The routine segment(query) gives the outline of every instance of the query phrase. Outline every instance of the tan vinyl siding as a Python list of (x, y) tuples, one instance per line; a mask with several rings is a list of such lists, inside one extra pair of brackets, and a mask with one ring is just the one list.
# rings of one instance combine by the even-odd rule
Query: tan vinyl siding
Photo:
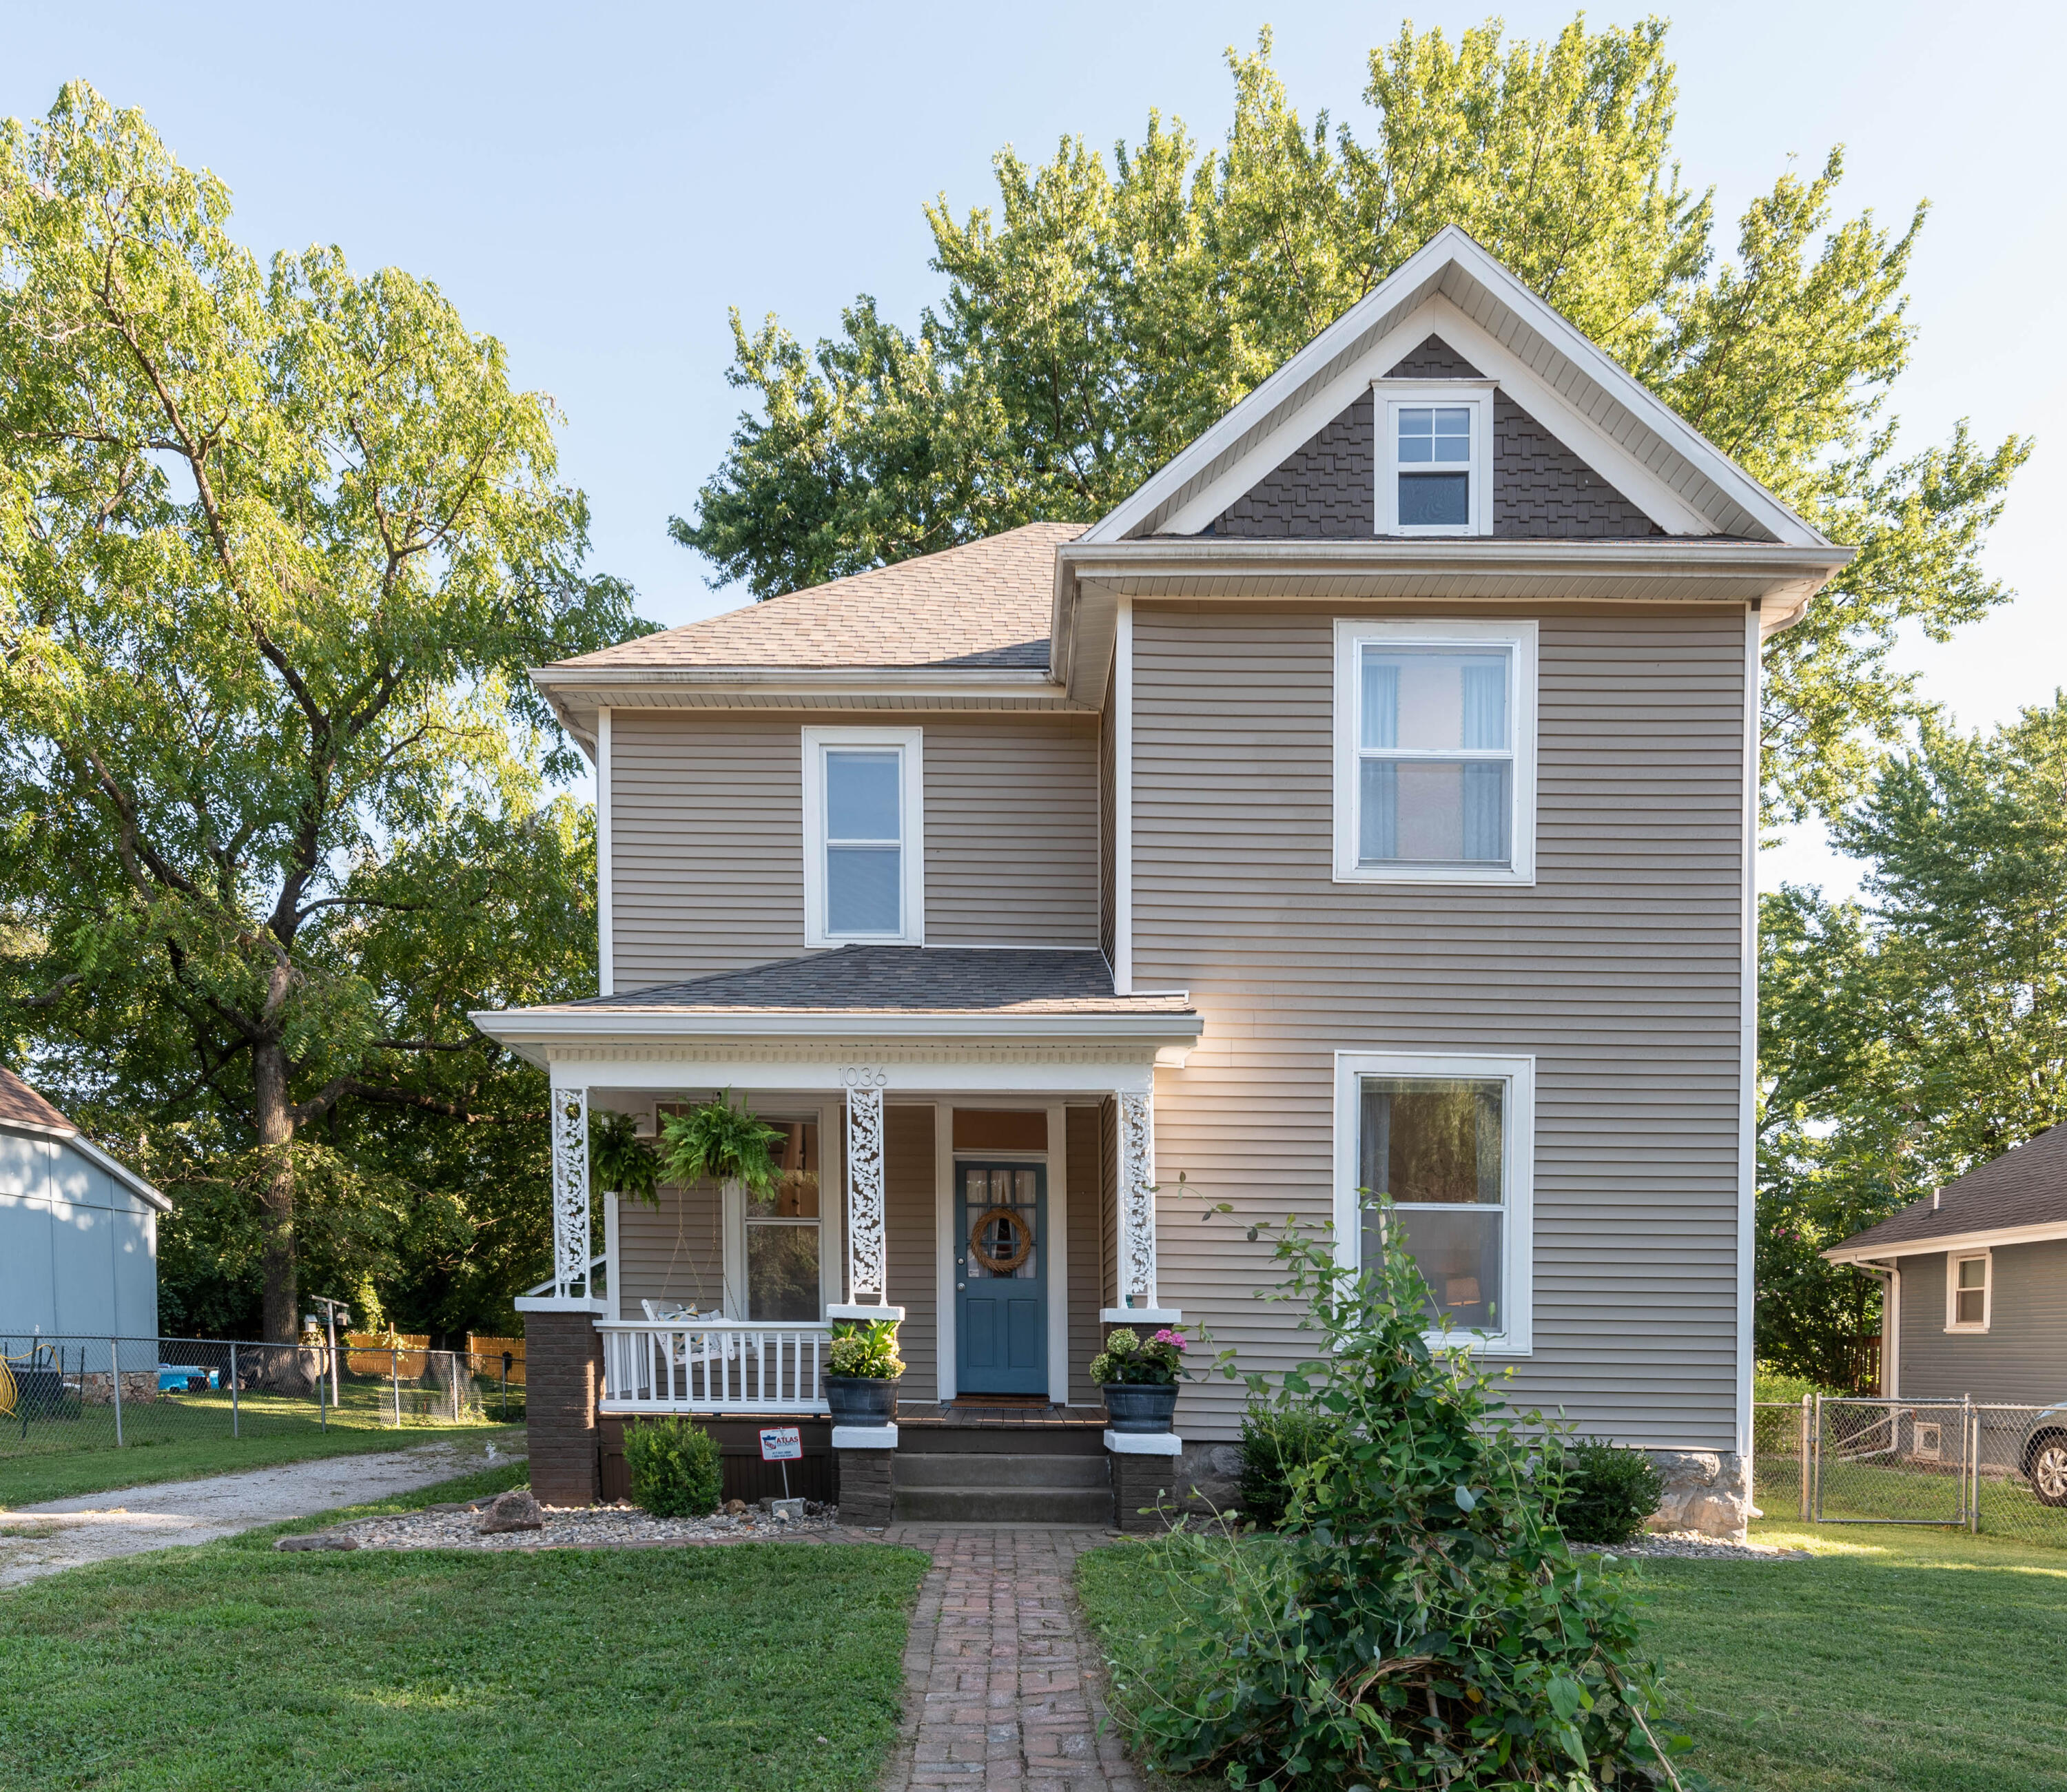
[(660, 1189), (658, 1206), (621, 1199), (617, 1205), (619, 1229), (618, 1266), (623, 1285), (615, 1293), (619, 1318), (643, 1319), (642, 1299), (688, 1302), (701, 1313), (725, 1306), (721, 1191), (717, 1183), (707, 1180), (687, 1187), (668, 1185)]
[[(1268, 1241), (1245, 1241), (1246, 1223), (1292, 1212), (1321, 1222), (1331, 1214), (1334, 1053), (1354, 1050), (1535, 1055), (1534, 1355), (1518, 1366), (1514, 1399), (1561, 1406), (1583, 1430), (1655, 1446), (1734, 1449), (1744, 621), (1741, 610), (1545, 620), (1541, 634), (1537, 884), (1531, 889), (1338, 885), (1331, 878), (1331, 619), (1136, 607), (1135, 627), (1135, 965), (1141, 987), (1188, 987), (1207, 1029), (1187, 1068), (1157, 1075), (1160, 1294), (1240, 1351), (1249, 1368), (1280, 1367), (1302, 1347), (1286, 1310), (1249, 1298), (1273, 1279)], [(1241, 1393), (1217, 1381), (1186, 1388), (1179, 1428), (1205, 1438), (1235, 1434)], [(1180, 1171), (1192, 1200), (1172, 1196)], [(1237, 1214), (1204, 1218), (1223, 1200)]]
[(1116, 953), (1116, 789), (1117, 746), (1116, 706), (1113, 686), (1108, 682), (1107, 702), (1100, 714), (1098, 747), (1099, 855), (1098, 943), (1109, 965), (1115, 961)]
[(1118, 1228), (1119, 1194), (1118, 1104), (1115, 1099), (1109, 1097), (1101, 1103), (1098, 1111), (1101, 1269), (1101, 1304), (1107, 1308), (1120, 1306)]
[(1098, 873), (1096, 720), (1088, 716), (990, 712), (969, 714), (779, 713), (614, 710), (611, 735), (613, 938), (616, 988), (626, 991), (799, 954), (803, 949), (802, 727), (919, 724), (924, 729), (927, 934), (928, 944), (1091, 946), (1098, 938)]
[(2067, 1396), (2067, 1240), (1993, 1247), (1988, 1330), (1984, 1333), (1947, 1331), (1946, 1255), (1907, 1256), (1898, 1260), (1901, 1276), (1899, 1393), (1901, 1398), (1972, 1398), (1984, 1403), (2049, 1404)]
[(1068, 1398), (1072, 1404), (1097, 1405), (1099, 1394), (1087, 1374), (1088, 1363), (1098, 1348), (1101, 1331), (1098, 1319), (1104, 1278), (1100, 1114), (1097, 1107), (1082, 1106), (1066, 1108), (1065, 1164), (1069, 1197), (1067, 1321), (1069, 1360)]
[(932, 1105), (886, 1105), (884, 1117), (885, 1222), (889, 1304), (906, 1308), (906, 1318), (899, 1331), (899, 1349), (908, 1368), (899, 1386), (900, 1400), (928, 1403), (938, 1400), (937, 1363), (938, 1337), (936, 1248), (936, 1113)]

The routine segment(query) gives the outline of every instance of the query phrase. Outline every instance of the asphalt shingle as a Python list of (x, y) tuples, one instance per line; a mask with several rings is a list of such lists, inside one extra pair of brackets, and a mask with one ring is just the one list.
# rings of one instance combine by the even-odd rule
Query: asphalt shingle
[(1912, 1241), (2011, 1228), (2067, 1222), (2067, 1124), (2055, 1127), (1941, 1189), (1935, 1207), (1928, 1195), (1863, 1232), (1844, 1241), (1841, 1249), (1877, 1248)]

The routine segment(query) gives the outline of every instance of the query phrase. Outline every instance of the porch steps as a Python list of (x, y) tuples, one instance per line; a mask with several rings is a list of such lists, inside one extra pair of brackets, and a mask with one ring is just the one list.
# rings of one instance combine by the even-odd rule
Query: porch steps
[(892, 1464), (893, 1515), (896, 1522), (989, 1523), (1109, 1527), (1113, 1521), (1112, 1492), (1105, 1455), (1049, 1450), (1035, 1453), (921, 1449), (908, 1453), (900, 1449)]

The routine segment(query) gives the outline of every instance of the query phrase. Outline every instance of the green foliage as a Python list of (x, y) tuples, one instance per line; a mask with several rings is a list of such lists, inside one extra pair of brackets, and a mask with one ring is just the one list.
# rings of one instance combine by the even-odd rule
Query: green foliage
[(741, 1181), (750, 1193), (761, 1193), (774, 1189), (780, 1176), (771, 1148), (783, 1136), (742, 1107), (733, 1107), (729, 1091), (685, 1113), (669, 1116), (663, 1128), (662, 1162), (669, 1180), (681, 1185), (706, 1179)]
[(720, 1445), (710, 1433), (681, 1418), (672, 1417), (634, 1421), (626, 1427), (624, 1451), (633, 1503), (660, 1518), (703, 1517), (717, 1508), (722, 1492)]
[(1368, 55), (1368, 135), (1297, 112), (1270, 63), (1267, 30), (1253, 55), (1230, 54), (1234, 116), (1222, 145), (1201, 150), (1181, 124), (1151, 111), (1142, 140), (1104, 156), (1074, 137), (1038, 166), (1008, 148), (993, 157), (998, 205), (957, 217), (944, 197), (926, 207), (943, 297), (908, 333), (863, 295), (843, 313), (840, 333), (808, 351), (771, 315), (751, 332), (735, 311), (733, 384), (749, 396), (728, 453), (672, 533), (762, 597), (1044, 518), (1093, 518), (1111, 508), (1448, 222), (1460, 224), (1633, 373), (1858, 558), (1767, 651), (1764, 685), (1768, 813), (1778, 819), (1840, 807), (1918, 710), (1913, 681), (1886, 664), (1905, 624), (1939, 640), (2010, 595), (1981, 573), (1980, 549), (2028, 443), (1978, 444), (1961, 425), (1943, 445), (1901, 454), (1883, 404), (1912, 347), (1903, 288), (1923, 208), (1894, 234), (1867, 213), (1833, 222), (1842, 162), (1833, 152), (1813, 179), (1784, 172), (1738, 224), (1734, 262), (1715, 262), (1712, 197), (1683, 189), (1671, 144), (1677, 93), (1660, 20), (1592, 31), (1578, 18), (1546, 42), (1504, 42), (1496, 22), (1449, 39), (1407, 26)]
[[(355, 274), (335, 249), (258, 261), (236, 242), (223, 183), (179, 166), (141, 117), (73, 83), (41, 122), (0, 124), (0, 1054), (33, 1066), (87, 1127), (171, 1193), (169, 1321), (294, 1336), (304, 1282), (340, 1294), (376, 1281), (389, 1309), (445, 1333), (502, 1315), (546, 1257), (544, 1078), (473, 1031), (469, 1010), (559, 999), (594, 986), (590, 819), (546, 786), (576, 762), (524, 669), (635, 632), (625, 587), (583, 575), (588, 518), (582, 494), (556, 483), (551, 401), (511, 388), (501, 344), (470, 332), (438, 289), (396, 268)], [(221, 1286), (192, 1270), (222, 1262)]]
[(904, 1375), (906, 1365), (897, 1353), (897, 1323), (893, 1321), (840, 1322), (835, 1325), (827, 1359), (829, 1372), (834, 1375), (869, 1379), (894, 1380)]
[(1241, 1452), (1243, 1465), (1240, 1482), (1240, 1509), (1243, 1517), (1265, 1526), (1282, 1523), (1297, 1478), (1335, 1449), (1342, 1440), (1339, 1428), (1327, 1416), (1301, 1404), (1250, 1404), (1243, 1414)]
[(1762, 899), (1760, 1064), (1766, 1086), (1760, 1155), (1758, 1359), (1772, 1367), (1835, 1389), (1855, 1388), (1861, 1341), (1878, 1331), (1878, 1290), (1869, 1278), (1823, 1262), (1820, 1251), (2067, 1118), (2067, 705), (2057, 701), (1986, 735), (1963, 734), (1934, 717), (1920, 727), (1914, 749), (1888, 763), (1866, 798), (1833, 826), (1833, 843), (1866, 864), (1864, 903), (1830, 904), (1813, 892), (1789, 887)]
[(654, 1151), (638, 1137), (633, 1117), (622, 1113), (591, 1111), (590, 1127), (590, 1162), (591, 1185), (597, 1192), (614, 1192), (620, 1197), (657, 1205), (660, 1166)]
[(1177, 1534), (1163, 1545), (1174, 1617), (1114, 1670), (1111, 1705), (1153, 1765), (1171, 1772), (1219, 1771), (1234, 1786), (1322, 1789), (1357, 1786), (1589, 1786), (1651, 1769), (1659, 1759), (1647, 1723), (1659, 1708), (1651, 1668), (1639, 1654), (1635, 1606), (1597, 1564), (1573, 1557), (1552, 1516), (1557, 1477), (1545, 1469), (1541, 1418), (1503, 1412), (1488, 1378), (1462, 1355), (1431, 1351), (1425, 1334), (1427, 1290), (1412, 1262), (1395, 1244), (1379, 1265), (1357, 1272), (1338, 1265), (1328, 1242), (1288, 1223), (1275, 1242), (1285, 1280), (1271, 1297), (1297, 1303), (1319, 1348), (1273, 1387), (1262, 1375), (1241, 1375), (1259, 1405), (1310, 1411), (1338, 1428), (1337, 1444), (1293, 1476), (1285, 1534)]
[(1565, 1442), (1557, 1466), (1561, 1480), (1553, 1509), (1555, 1521), (1570, 1542), (1609, 1545), (1622, 1544), (1640, 1534), (1646, 1520), (1657, 1510), (1663, 1489), (1663, 1476), (1644, 1453), (1598, 1440), (1582, 1438)]
[(1120, 1327), (1108, 1333), (1101, 1351), (1092, 1359), (1088, 1367), (1090, 1378), (1094, 1384), (1174, 1385), (1181, 1370), (1186, 1344), (1180, 1331), (1164, 1327), (1144, 1340), (1130, 1327)]

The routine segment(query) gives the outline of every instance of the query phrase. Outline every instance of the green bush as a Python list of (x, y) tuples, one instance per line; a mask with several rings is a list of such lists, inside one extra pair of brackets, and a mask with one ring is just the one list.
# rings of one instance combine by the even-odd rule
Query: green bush
[(719, 1445), (712, 1435), (678, 1417), (633, 1422), (627, 1426), (624, 1449), (633, 1502), (659, 1518), (702, 1517), (717, 1509), (722, 1490)]
[(1244, 1518), (1273, 1528), (1283, 1523), (1296, 1475), (1323, 1459), (1335, 1446), (1338, 1428), (1324, 1415), (1307, 1406), (1252, 1405), (1244, 1413), (1241, 1445), (1243, 1466), (1240, 1482), (1240, 1509)]
[(876, 1380), (894, 1380), (902, 1376), (907, 1367), (897, 1353), (897, 1322), (888, 1321), (859, 1323), (843, 1322), (835, 1325), (828, 1355), (828, 1372), (835, 1376)]
[(1310, 1408), (1337, 1428), (1334, 1445), (1291, 1477), (1284, 1534), (1268, 1539), (1231, 1526), (1176, 1533), (1155, 1546), (1166, 1572), (1167, 1618), (1112, 1664), (1112, 1709), (1151, 1766), (1172, 1774), (1213, 1773), (1230, 1786), (1302, 1792), (1356, 1787), (1621, 1786), (1665, 1771), (1650, 1720), (1661, 1710), (1652, 1668), (1639, 1649), (1636, 1605), (1616, 1577), (1574, 1555), (1551, 1516), (1559, 1482), (1540, 1415), (1507, 1412), (1488, 1375), (1465, 1352), (1430, 1346), (1428, 1290), (1413, 1262), (1395, 1244), (1379, 1263), (1358, 1272), (1338, 1266), (1329, 1241), (1291, 1224), (1276, 1240), (1285, 1279), (1272, 1298), (1300, 1302), (1318, 1348), (1273, 1386), (1223, 1356), (1220, 1367), (1272, 1409)]
[(1569, 1541), (1606, 1545), (1625, 1543), (1641, 1532), (1646, 1520), (1656, 1510), (1663, 1489), (1663, 1477), (1643, 1453), (1595, 1440), (1582, 1439), (1565, 1444), (1561, 1450), (1562, 1483), (1556, 1498), (1555, 1520)]

